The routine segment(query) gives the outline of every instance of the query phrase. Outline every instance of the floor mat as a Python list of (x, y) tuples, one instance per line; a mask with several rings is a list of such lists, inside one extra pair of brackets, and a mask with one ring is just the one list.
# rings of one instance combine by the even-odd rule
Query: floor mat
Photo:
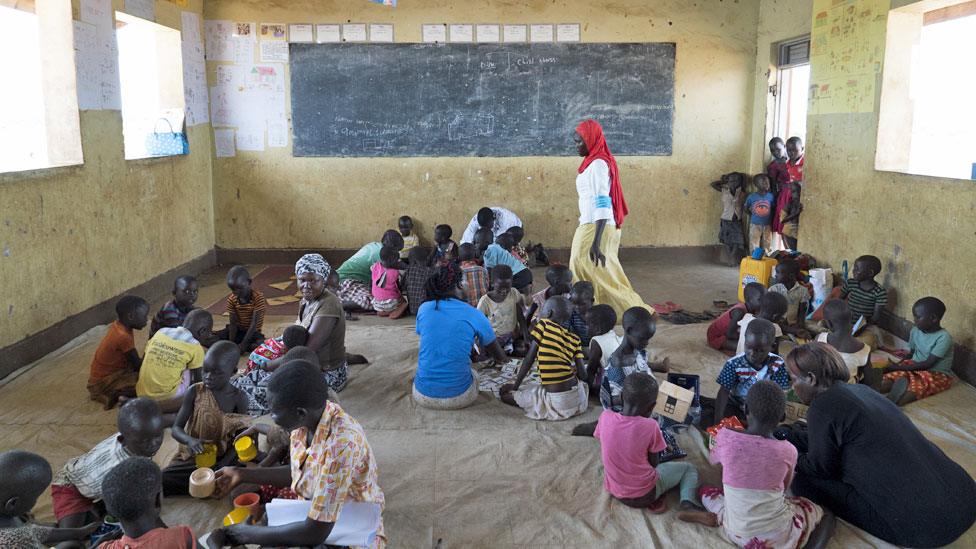
[[(272, 265), (265, 268), (252, 277), (252, 288), (261, 292), (269, 303), (265, 315), (297, 316), (299, 304), (300, 296), (295, 280), (294, 267), (286, 265)], [(205, 307), (213, 315), (227, 316), (226, 296)]]

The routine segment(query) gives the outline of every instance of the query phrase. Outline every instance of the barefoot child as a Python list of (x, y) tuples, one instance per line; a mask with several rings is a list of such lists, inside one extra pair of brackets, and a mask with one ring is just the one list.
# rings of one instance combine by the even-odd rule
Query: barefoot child
[(92, 360), (87, 387), (91, 399), (104, 405), (105, 410), (113, 408), (120, 397), (134, 397), (136, 393), (135, 387), (143, 360), (135, 348), (133, 331), (145, 328), (150, 305), (142, 298), (135, 296), (124, 296), (116, 304), (117, 320), (110, 325), (107, 333), (100, 343)]
[(769, 292), (779, 293), (787, 297), (786, 325), (783, 331), (793, 334), (806, 334), (805, 321), (810, 299), (810, 294), (806, 287), (799, 283), (800, 269), (799, 264), (795, 260), (787, 259), (775, 265), (773, 278), (776, 283), (769, 288)]
[[(568, 299), (558, 296), (549, 299), (544, 306), (538, 321), (531, 332), (531, 344), (513, 383), (503, 385), (500, 389), (500, 399), (507, 404), (521, 407), (528, 418), (540, 420), (563, 420), (585, 412), (588, 404), (588, 388), (582, 377), (584, 373), (583, 357), (578, 337), (562, 327), (571, 314), (572, 307)], [(521, 384), (537, 357), (541, 385), (533, 384), (520, 390)]]
[(593, 436), (600, 441), (602, 462), (605, 474), (604, 487), (613, 497), (628, 507), (645, 508), (656, 514), (666, 512), (666, 504), (662, 498), (664, 494), (675, 487), (680, 487), (680, 509), (685, 510), (701, 509), (697, 503), (698, 473), (692, 463), (675, 461), (659, 464), (659, 453), (667, 447), (662, 431), (657, 421), (650, 418), (658, 397), (658, 383), (650, 374), (639, 372), (627, 377), (623, 384), (621, 408), (619, 412), (607, 409), (601, 413)]
[(103, 513), (95, 507), (102, 499), (102, 482), (108, 472), (118, 464), (133, 456), (153, 457), (159, 449), (163, 440), (164, 426), (159, 407), (152, 399), (137, 398), (128, 401), (119, 409), (117, 421), (118, 432), (104, 440), (87, 453), (70, 460), (54, 478), (51, 490), (54, 514), (61, 528), (78, 528), (94, 520), (101, 520)]
[(198, 296), (198, 283), (195, 277), (185, 275), (177, 278), (174, 282), (174, 287), (172, 291), (173, 299), (165, 304), (154, 317), (151, 324), (150, 337), (161, 327), (176, 327), (181, 326), (187, 314), (194, 309), (194, 305)]
[(573, 274), (567, 266), (563, 265), (552, 265), (547, 268), (545, 276), (548, 287), (531, 295), (532, 303), (525, 315), (529, 321), (534, 321), (535, 314), (539, 311), (547, 300), (552, 297), (557, 296), (569, 297), (572, 287)]
[(744, 289), (744, 303), (737, 303), (709, 324), (707, 331), (707, 343), (711, 348), (731, 354), (736, 351), (736, 343), (739, 338), (739, 322), (747, 315), (759, 315), (762, 297), (766, 292), (766, 288), (761, 283), (753, 282), (746, 285)]
[(722, 176), (720, 181), (711, 182), (712, 188), (721, 193), (722, 207), (722, 213), (720, 219), (720, 227), (719, 242), (725, 246), (729, 259), (729, 266), (738, 265), (740, 260), (745, 256), (745, 239), (741, 220), (743, 203), (745, 196), (743, 188), (745, 183), (744, 178), (746, 174), (736, 173), (730, 173)]
[(236, 434), (250, 425), (248, 396), (229, 381), (235, 372), (239, 355), (236, 347), (228, 341), (220, 341), (209, 349), (203, 362), (203, 382), (192, 385), (183, 397), (183, 402), (172, 427), (172, 437), (181, 444), (177, 456), (162, 473), (163, 491), (165, 495), (187, 495), (190, 475), (197, 468), (194, 457), (204, 451), (204, 443), (216, 445), (217, 461), (214, 470), (236, 462), (237, 455), (231, 444)]
[(770, 190), (770, 182), (768, 176), (764, 174), (758, 174), (754, 176), (753, 181), (756, 191), (748, 196), (744, 205), (750, 216), (749, 243), (751, 252), (758, 248), (762, 249), (764, 254), (772, 249), (772, 239), (771, 220), (773, 213), (774, 197)]
[(621, 393), (625, 379), (634, 373), (641, 372), (653, 376), (652, 372), (668, 372), (668, 361), (653, 364), (648, 362), (646, 349), (649, 342), (656, 332), (656, 318), (647, 310), (641, 307), (633, 307), (624, 312), (622, 323), (625, 335), (622, 344), (613, 352), (608, 360), (600, 390), (600, 400), (603, 408), (619, 412), (622, 408)]
[(844, 361), (851, 375), (848, 381), (854, 384), (870, 364), (871, 350), (869, 346), (855, 338), (852, 332), (851, 312), (846, 301), (835, 299), (825, 302), (823, 310), (823, 319), (830, 332), (817, 335), (816, 341), (826, 343), (835, 349)]
[(436, 266), (457, 261), (459, 249), (457, 243), (451, 239), (454, 230), (448, 225), (442, 224), (436, 226), (434, 232), (435, 246), (429, 258), (429, 265)]
[(488, 319), (495, 333), (498, 344), (509, 354), (517, 347), (524, 353), (525, 343), (528, 339), (527, 327), (523, 311), (523, 304), (522, 295), (512, 287), (513, 277), (511, 269), (506, 265), (496, 265), (491, 271), (491, 290), (484, 296), (480, 300), (477, 307)]
[(35, 523), (30, 513), (40, 496), (51, 482), (52, 472), (50, 464), (42, 457), (36, 454), (20, 450), (11, 450), (0, 453), (0, 471), (3, 471), (3, 477), (0, 481), (0, 548), (41, 549), (61, 542), (85, 540), (99, 527), (99, 523), (93, 523), (81, 528), (56, 528)]
[(915, 325), (910, 332), (909, 349), (911, 358), (898, 364), (892, 364), (886, 367), (880, 391), (888, 394), (889, 399), (899, 405), (904, 405), (919, 399), (925, 398), (949, 389), (953, 383), (955, 377), (952, 370), (953, 356), (953, 342), (949, 333), (941, 327), (941, 321), (946, 311), (946, 306), (942, 301), (934, 297), (925, 297), (914, 303), (912, 311)]
[(157, 401), (164, 415), (177, 412), (182, 404), (182, 396), (190, 385), (201, 381), (200, 371), (206, 351), (200, 342), (211, 338), (213, 321), (210, 313), (202, 309), (196, 309), (188, 315), (183, 326), (176, 328), (163, 328), (147, 343), (146, 353), (136, 386), (138, 396), (151, 398)]
[(774, 334), (776, 338), (780, 338), (784, 334), (781, 325), (783, 324), (788, 305), (787, 299), (783, 294), (767, 291), (761, 296), (759, 311), (756, 315), (750, 312), (742, 316), (742, 319), (737, 322), (738, 328), (738, 339), (733, 357), (745, 353), (745, 335), (748, 325), (757, 318), (768, 320), (774, 325)]
[(464, 293), (465, 301), (473, 307), (477, 307), (480, 300), (489, 290), (488, 272), (480, 262), (480, 256), (475, 245), (470, 243), (460, 245), (460, 265), (462, 272), (461, 287)]
[(395, 248), (385, 246), (380, 249), (380, 260), (374, 263), (371, 268), (371, 293), (373, 297), (373, 307), (378, 316), (394, 319), (400, 318), (406, 311), (408, 305), (401, 291), (403, 272), (400, 268), (401, 263), (399, 254)]
[(262, 333), (265, 312), (267, 307), (267, 303), (262, 293), (251, 288), (251, 277), (247, 270), (240, 264), (229, 269), (227, 276), (227, 284), (231, 291), (227, 299), (227, 309), (230, 320), (227, 327), (215, 333), (217, 339), (231, 341), (239, 346), (240, 354), (247, 354), (265, 339)]
[(721, 525), (727, 538), (740, 547), (799, 548), (823, 548), (833, 533), (835, 518), (831, 513), (805, 498), (787, 496), (784, 491), (790, 486), (798, 455), (796, 448), (787, 441), (774, 438), (772, 433), (784, 416), (786, 403), (785, 394), (777, 384), (767, 379), (754, 384), (747, 393), (745, 403), (748, 427), (744, 432), (731, 429), (720, 429), (709, 457), (711, 464), (722, 464), (722, 488), (702, 486), (701, 501), (707, 511), (684, 511), (678, 513), (678, 519), (714, 526)]
[(623, 338), (615, 333), (614, 329), (617, 319), (616, 313), (610, 305), (600, 304), (592, 307), (587, 313), (586, 317), (588, 328), (588, 333), (595, 334), (591, 338), (587, 356), (586, 378), (590, 386), (590, 390), (598, 393), (601, 386), (606, 366), (611, 356), (621, 345)]
[(149, 549), (153, 548), (182, 549), (193, 549), (197, 547), (194, 532), (187, 526), (166, 527), (162, 522), (160, 516), (162, 497), (162, 475), (158, 466), (150, 459), (143, 457), (131, 457), (109, 471), (102, 483), (102, 490), (106, 508), (110, 514), (121, 522), (124, 534), (121, 539), (105, 542), (98, 547), (102, 549)]
[(779, 355), (772, 353), (775, 337), (774, 325), (769, 321), (761, 318), (752, 320), (745, 330), (745, 352), (730, 359), (726, 362), (716, 380), (720, 387), (714, 403), (714, 413), (713, 424), (718, 424), (724, 417), (735, 416), (745, 420), (744, 405), (746, 395), (751, 387), (760, 380), (769, 379), (775, 382), (784, 392), (790, 389), (791, 379), (782, 359)]
[(412, 218), (409, 216), (404, 215), (399, 218), (398, 223), (398, 227), (400, 234), (403, 238), (404, 246), (402, 250), (400, 250), (400, 258), (406, 260), (409, 256), (409, 252), (414, 248), (420, 245), (419, 239), (417, 235), (413, 233), (414, 225)]

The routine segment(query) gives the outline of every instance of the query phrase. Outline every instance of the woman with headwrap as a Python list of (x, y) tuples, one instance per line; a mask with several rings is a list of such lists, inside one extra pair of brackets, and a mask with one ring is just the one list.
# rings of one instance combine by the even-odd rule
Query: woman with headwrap
[(492, 358), (505, 363), (508, 358), (497, 342), (492, 328), (486, 316), (463, 300), (460, 288), (462, 272), (458, 264), (450, 263), (440, 267), (428, 278), (426, 286), (427, 301), (420, 306), (416, 319), (416, 330), (420, 338), (418, 366), (413, 385), (413, 398), (421, 406), (436, 409), (460, 409), (473, 404), (478, 398), (477, 375), (472, 371), (470, 354), (476, 337)]
[(331, 388), (340, 393), (345, 386), (347, 378), (347, 366), (344, 341), (345, 335), (345, 315), (341, 303), (336, 295), (326, 290), (326, 282), (332, 270), (328, 262), (319, 254), (305, 254), (296, 264), (295, 271), (297, 284), (302, 296), (297, 323), (307, 329), (309, 335), (306, 346), (318, 355), (320, 365)]
[(573, 239), (569, 266), (576, 279), (593, 283), (595, 303), (611, 305), (620, 319), (627, 309), (637, 306), (652, 310), (633, 289), (619, 262), (618, 255), (622, 225), (628, 210), (622, 191), (617, 164), (607, 145), (602, 128), (596, 120), (588, 119), (579, 124), (574, 135), (578, 153), (584, 158), (578, 170), (576, 185), (579, 197), (580, 222)]

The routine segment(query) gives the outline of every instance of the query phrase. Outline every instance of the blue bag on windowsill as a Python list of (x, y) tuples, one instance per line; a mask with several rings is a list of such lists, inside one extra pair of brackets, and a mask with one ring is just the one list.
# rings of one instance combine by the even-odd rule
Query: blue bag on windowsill
[[(158, 157), (180, 155), (185, 155), (189, 153), (188, 141), (184, 132), (173, 132), (172, 124), (165, 118), (160, 118), (157, 122), (153, 132), (146, 136), (146, 140), (145, 147), (148, 154), (153, 157)], [(156, 129), (160, 120), (165, 122), (169, 127), (169, 132), (160, 132)]]

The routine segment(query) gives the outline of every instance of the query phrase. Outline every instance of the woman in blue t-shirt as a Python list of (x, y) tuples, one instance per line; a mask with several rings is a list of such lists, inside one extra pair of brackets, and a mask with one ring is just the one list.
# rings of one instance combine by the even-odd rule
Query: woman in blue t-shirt
[(473, 404), (478, 396), (477, 376), (471, 369), (471, 350), (476, 337), (490, 356), (503, 363), (509, 359), (498, 344), (494, 333), (486, 316), (463, 300), (460, 293), (461, 268), (452, 263), (439, 268), (429, 277), (426, 285), (427, 301), (420, 306), (417, 314), (416, 329), (420, 339), (418, 367), (413, 386), (413, 399), (423, 407), (438, 409), (460, 409)]

